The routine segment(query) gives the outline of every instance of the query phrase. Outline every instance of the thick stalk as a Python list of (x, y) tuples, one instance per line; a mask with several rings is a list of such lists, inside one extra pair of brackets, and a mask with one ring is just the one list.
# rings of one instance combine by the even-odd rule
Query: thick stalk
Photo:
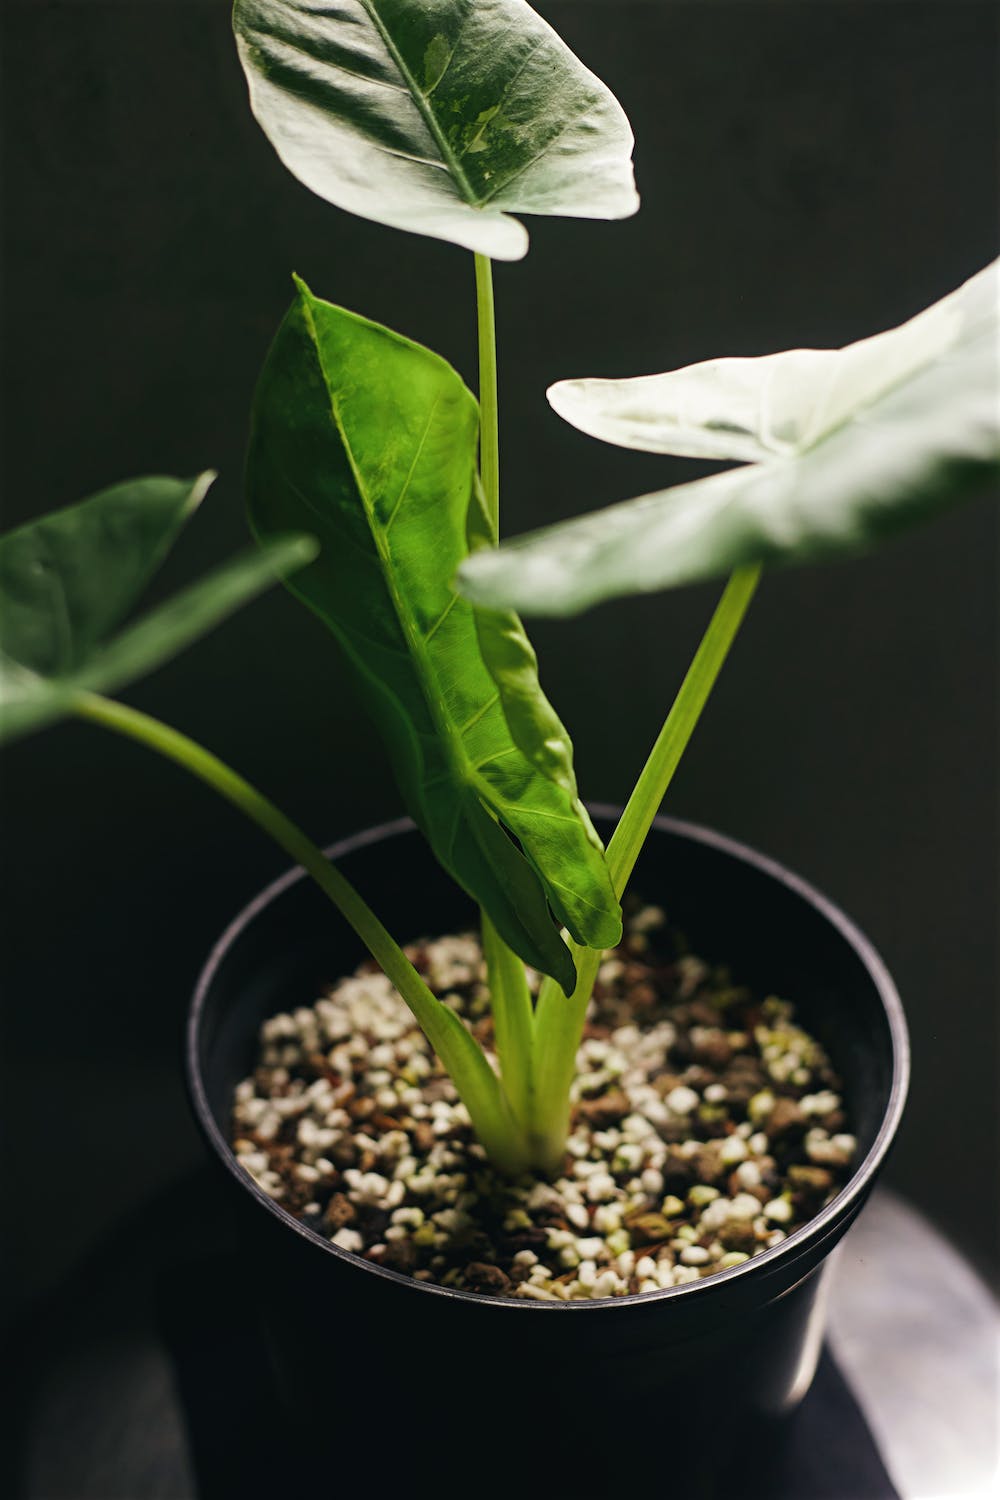
[(139, 742), (187, 770), (249, 817), (307, 872), (352, 927), (408, 1005), (454, 1081), (485, 1149), (501, 1170), (515, 1173), (524, 1168), (523, 1148), (504, 1095), (480, 1047), (451, 1010), (438, 1001), (391, 935), (347, 880), (305, 833), (251, 784), (214, 755), (178, 731), (135, 709), (92, 693), (78, 693), (74, 699), (74, 711), (83, 718)]
[[(617, 895), (622, 895), (658, 809), (725, 662), (759, 581), (760, 567), (737, 569), (729, 580), (607, 849), (608, 865)], [(535, 1064), (536, 1139), (540, 1142), (539, 1166), (548, 1173), (557, 1170), (563, 1156), (569, 1115), (569, 1091), (593, 985), (602, 959), (602, 952), (572, 944), (578, 979), (573, 995), (567, 999), (553, 981), (545, 979), (538, 998), (535, 1020), (536, 1055)]]
[(513, 1114), (526, 1139), (532, 1126), (534, 1084), (533, 1073), (534, 1013), (524, 963), (501, 939), (484, 909), (481, 914), (482, 944), (486, 961), (497, 1058), (500, 1066), (500, 1080)]
[(730, 578), (608, 847), (608, 864), (617, 895), (623, 893), (656, 814), (718, 678), (756, 590), (761, 570), (759, 566), (737, 569)]
[(481, 418), (480, 439), (480, 467), (488, 514), (492, 526), (494, 542), (499, 541), (499, 447), (497, 362), (494, 300), (491, 259), (477, 253), (475, 259), (479, 364), (479, 398)]
[[(483, 948), (486, 957), (501, 1083), (514, 1116), (525, 1135), (527, 1152), (532, 1152), (528, 1138), (534, 1113), (533, 1098), (533, 1011), (523, 961), (502, 941), (484, 909), (481, 913)], [(479, 372), (480, 434), (480, 469), (486, 507), (494, 544), (499, 542), (499, 431), (497, 357), (492, 262), (487, 256), (475, 254)]]

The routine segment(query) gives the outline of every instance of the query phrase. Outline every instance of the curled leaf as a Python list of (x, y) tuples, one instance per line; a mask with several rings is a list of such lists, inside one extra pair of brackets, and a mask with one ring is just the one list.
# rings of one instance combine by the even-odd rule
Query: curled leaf
[(598, 841), (567, 780), (568, 740), (560, 747), (561, 777), (547, 776), (528, 752), (562, 729), (531, 674), (526, 641), (517, 640), (515, 676), (498, 687), (485, 656), (509, 650), (517, 622), (485, 623), (486, 653), (474, 610), (451, 589), (450, 580), (466, 552), (470, 504), (478, 504), (476, 402), (455, 372), (435, 354), (377, 325), (316, 298), (299, 281), (297, 297), (273, 344), (256, 390), (248, 468), (248, 500), (252, 527), (262, 539), (306, 524), (321, 542), (319, 558), (289, 581), (289, 588), (327, 624), (343, 648), (386, 744), (403, 797), (441, 862), (485, 909), (504, 940), (526, 961), (572, 987), (574, 966), (548, 907), (579, 941), (601, 947), (617, 941), (621, 917)]
[(717, 360), (638, 380), (561, 382), (549, 392), (554, 409), (582, 430), (622, 446), (687, 456), (744, 460), (744, 466), (601, 510), (471, 557), (459, 572), (461, 591), (479, 605), (515, 608), (527, 614), (572, 614), (605, 599), (680, 585), (754, 563), (787, 563), (861, 551), (958, 501), (1000, 473), (998, 346), (1000, 335), (1000, 262), (995, 262), (941, 301), (898, 328), (837, 350), (795, 350), (756, 359)]

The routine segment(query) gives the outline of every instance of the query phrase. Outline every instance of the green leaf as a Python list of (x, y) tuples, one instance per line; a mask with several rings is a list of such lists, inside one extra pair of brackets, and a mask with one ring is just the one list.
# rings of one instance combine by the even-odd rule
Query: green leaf
[(254, 114), (286, 166), (309, 188), (330, 203), (377, 222), (447, 240), (496, 259), (519, 259), (527, 251), (528, 235), (513, 212), (610, 219), (628, 216), (639, 207), (631, 170), (632, 134), (623, 110), (608, 89), (584, 67), (545, 21), (522, 0), (346, 0), (334, 6), (299, 0), (235, 0), (233, 24)]
[(725, 359), (638, 380), (561, 382), (549, 392), (554, 409), (582, 430), (626, 447), (705, 458), (746, 460), (745, 466), (633, 500), (542, 531), (469, 559), (459, 573), (461, 591), (478, 604), (509, 607), (533, 614), (569, 615), (611, 597), (667, 588), (753, 563), (789, 563), (860, 551), (953, 504), (1000, 473), (1000, 416), (997, 349), (1000, 330), (1000, 262), (996, 262), (900, 328), (837, 350), (795, 350), (756, 359)]
[[(481, 504), (476, 468), (477, 403), (453, 370), (435, 354), (377, 325), (315, 298), (300, 281), (298, 294), (269, 354), (255, 397), (248, 468), (249, 511), (253, 529), (261, 539), (305, 525), (321, 540), (321, 556), (288, 585), (327, 625), (343, 646), (386, 745), (405, 801), (441, 862), (487, 911), (503, 940), (525, 960), (572, 987), (573, 965), (548, 909), (582, 942), (604, 947), (616, 942), (621, 920), (598, 839), (574, 795), (568, 742), (544, 748), (561, 727), (527, 671), (522, 644), (510, 680), (494, 681), (484, 656), (475, 612), (449, 586), (466, 549), (469, 508)], [(539, 767), (547, 758), (562, 774), (552, 778)], [(516, 699), (513, 733), (504, 701)]]
[[(521, 753), (547, 778), (557, 783), (568, 794), (596, 849), (603, 848), (578, 797), (571, 744), (568, 733), (539, 688), (537, 656), (517, 615), (513, 611), (477, 609), (474, 614), (480, 652), (497, 688), (512, 737)], [(474, 474), (474, 491), (467, 515), (467, 537), (470, 552), (497, 546), (481, 484)]]
[(64, 509), (17, 528), (0, 539), (0, 740), (15, 738), (71, 713), (76, 693), (115, 690), (162, 663), (275, 580), (275, 576), (315, 555), (310, 539), (285, 537), (264, 556), (257, 551), (220, 568), (114, 636), (184, 523), (203, 498), (215, 475), (207, 472), (194, 480), (153, 477), (124, 482)]

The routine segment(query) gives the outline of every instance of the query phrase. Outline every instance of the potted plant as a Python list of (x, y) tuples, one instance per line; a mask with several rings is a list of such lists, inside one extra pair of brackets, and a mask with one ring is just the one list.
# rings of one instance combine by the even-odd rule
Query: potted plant
[[(732, 1411), (781, 1414), (803, 1395), (816, 1359), (821, 1264), (860, 1206), (898, 1123), (906, 1079), (905, 1033), (892, 985), (866, 941), (822, 897), (766, 860), (706, 832), (664, 823), (646, 844), (664, 794), (752, 597), (762, 563), (859, 548), (958, 496), (998, 462), (991, 355), (996, 323), (995, 267), (894, 332), (839, 351), (798, 351), (623, 382), (563, 382), (552, 404), (583, 430), (636, 447), (739, 461), (743, 466), (499, 549), (498, 430), (490, 258), (518, 258), (528, 243), (515, 212), (615, 218), (635, 210), (630, 131), (619, 105), (522, 0), (480, 5), (369, 4), (342, 15), (270, 0), (238, 0), (234, 22), (256, 114), (286, 163), (322, 197), (379, 221), (461, 243), (475, 253), (481, 356), (479, 405), (440, 357), (298, 286), (257, 387), (248, 470), (248, 509), (262, 551), (107, 642), (205, 485), (158, 480), (117, 489), (3, 539), (5, 728), (17, 734), (73, 712), (144, 742), (181, 763), (256, 819), (333, 901), (423, 1030), (466, 1112), (432, 1071), (431, 1113), (400, 1116), (376, 1097), (395, 1077), (359, 1089), (342, 1046), (342, 996), (323, 1033), (317, 986), (351, 970), (360, 956), (296, 875), (267, 891), (225, 935), (199, 985), (188, 1051), (197, 1111), (235, 1181), (266, 1264), (271, 1333), (303, 1409), (324, 1409), (330, 1385), (329, 1341), (348, 1352), (353, 1380), (377, 1380), (385, 1327), (419, 1355), (431, 1384), (466, 1360), (481, 1394), (508, 1391), (527, 1368), (572, 1407), (599, 1374), (615, 1398), (669, 1397), (686, 1421), (710, 1420), (705, 1371), (740, 1368)], [(187, 641), (277, 573), (327, 623), (349, 655), (392, 756), (402, 795), (438, 865), (409, 826), (350, 841), (327, 856), (254, 788), (180, 733), (103, 696)], [(621, 819), (595, 819), (609, 835), (606, 853), (577, 792), (568, 736), (538, 687), (534, 655), (513, 609), (567, 613), (613, 594), (665, 586), (736, 569)], [(619, 901), (635, 867), (642, 896), (665, 906), (702, 953), (732, 966), (733, 984), (671, 949), (646, 964), (648, 909), (601, 987), (611, 1008), (642, 988), (656, 1025), (690, 1032), (661, 1048), (656, 1077), (670, 1081), (658, 1118), (622, 1109), (605, 1035), (588, 1036), (588, 1096), (573, 1079), (595, 978), (621, 934)], [(417, 1155), (469, 1132), (504, 1234), (534, 1233), (503, 1268), (481, 1239), (463, 1271), (433, 1266), (452, 1230), (432, 1223), (426, 1263), (404, 1268), (391, 1246), (417, 1242), (429, 1219), (416, 1199)], [(497, 1071), (458, 1010), (481, 999), (475, 952), (436, 976), (436, 954), (395, 941), (447, 935), (468, 922), (466, 893), (480, 906)], [(297, 1078), (281, 1055), (283, 1020), (266, 1034), (273, 1099), (248, 1095), (280, 1120), (271, 1137), (245, 1108), (231, 1131), (234, 1092), (252, 1070), (258, 1025), (291, 1006)], [(373, 1104), (311, 1142), (277, 1182), (268, 1149), (307, 1092), (326, 1118), (357, 1098)], [(581, 1162), (613, 1182), (553, 1206), (551, 1182), (563, 1181), (571, 1104)], [(707, 1079), (710, 1052), (748, 1057), (758, 1047), (754, 1091)], [(715, 1180), (693, 1180), (681, 1148), (713, 1144)], [(379, 1169), (387, 1138), (414, 1163), (398, 1179)], [(771, 1151), (783, 1113), (807, 1159)], [(620, 1127), (630, 1113), (653, 1125), (653, 1155)], [(764, 997), (774, 992), (795, 1002), (806, 1032)], [(723, 1233), (743, 1221), (740, 1196), (754, 1199), (750, 1237)], [(843, 1100), (824, 1084), (829, 1057), (845, 1081)], [(344, 1166), (321, 1153), (343, 1143)], [(310, 1191), (290, 1202), (294, 1174)]]

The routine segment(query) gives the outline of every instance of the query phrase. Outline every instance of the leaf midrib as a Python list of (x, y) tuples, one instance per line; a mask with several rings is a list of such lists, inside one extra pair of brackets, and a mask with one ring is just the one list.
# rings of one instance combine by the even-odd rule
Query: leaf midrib
[(425, 94), (404, 61), (391, 35), (378, 14), (372, 0), (359, 0), (380, 36), (386, 48), (404, 80), (416, 106), (437, 145), (443, 159), (458, 185), (467, 204), (473, 207), (480, 207), (480, 201), (441, 128)]

